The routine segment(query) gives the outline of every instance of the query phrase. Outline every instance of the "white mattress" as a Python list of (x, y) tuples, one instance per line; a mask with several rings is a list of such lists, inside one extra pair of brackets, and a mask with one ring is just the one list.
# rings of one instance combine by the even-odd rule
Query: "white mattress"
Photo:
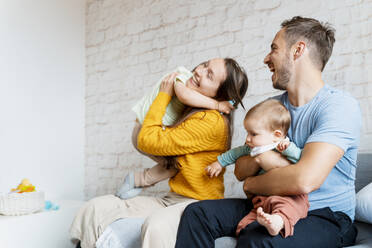
[(65, 200), (55, 201), (60, 207), (60, 209), (56, 211), (45, 211), (29, 215), (17, 216), (6, 216), (0, 215), (0, 248), (23, 248), (27, 247), (48, 248), (52, 247), (55, 248), (72, 248), (76, 246), (71, 241), (68, 232), (73, 218), (79, 208), (83, 203), (82, 201)]

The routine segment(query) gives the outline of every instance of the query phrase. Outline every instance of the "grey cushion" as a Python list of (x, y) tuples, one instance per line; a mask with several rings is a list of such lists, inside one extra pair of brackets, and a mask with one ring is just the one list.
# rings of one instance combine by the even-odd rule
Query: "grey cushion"
[[(356, 177), (355, 187), (357, 192), (362, 188), (371, 182), (372, 182), (372, 154), (368, 153), (364, 154), (358, 154), (357, 168)], [(349, 246), (349, 248), (372, 248), (372, 225), (370, 224), (359, 222), (355, 222), (358, 230), (358, 235), (356, 240), (356, 244), (353, 246)], [(218, 238), (215, 242), (215, 248), (231, 248), (236, 246), (236, 239), (232, 237), (224, 237)]]
[(347, 248), (371, 248), (372, 246), (372, 225), (370, 224), (359, 222), (355, 222), (356, 225), (358, 230), (358, 235), (356, 240), (356, 244), (354, 246), (350, 246)]
[(359, 154), (357, 164), (358, 164), (356, 174), (355, 188), (357, 192), (372, 181), (372, 154), (368, 153), (364, 153), (366, 154)]
[(215, 240), (215, 247), (218, 248), (226, 248), (235, 247), (236, 245), (236, 238), (230, 237), (225, 236), (227, 237), (222, 237)]

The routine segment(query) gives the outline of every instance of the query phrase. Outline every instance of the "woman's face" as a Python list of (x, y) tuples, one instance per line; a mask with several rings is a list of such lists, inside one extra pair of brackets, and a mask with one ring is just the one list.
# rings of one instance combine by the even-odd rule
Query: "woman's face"
[(226, 70), (224, 59), (220, 58), (215, 58), (201, 64), (196, 67), (193, 73), (193, 77), (186, 82), (186, 86), (206, 96), (211, 97), (216, 96), (218, 90), (222, 82), (225, 81), (227, 75)]

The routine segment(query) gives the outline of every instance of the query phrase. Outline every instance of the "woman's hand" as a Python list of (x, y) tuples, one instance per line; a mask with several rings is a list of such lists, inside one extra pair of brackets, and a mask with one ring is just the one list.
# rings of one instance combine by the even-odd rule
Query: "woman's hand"
[(164, 92), (171, 96), (175, 95), (174, 94), (174, 83), (175, 79), (178, 74), (179, 73), (174, 72), (165, 77), (161, 83), (159, 91), (162, 92)]

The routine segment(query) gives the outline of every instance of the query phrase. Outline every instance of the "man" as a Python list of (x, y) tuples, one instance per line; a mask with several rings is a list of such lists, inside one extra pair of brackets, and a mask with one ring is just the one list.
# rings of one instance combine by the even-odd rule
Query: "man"
[[(242, 157), (236, 162), (235, 173), (237, 179), (244, 182), (243, 189), (247, 195), (288, 195), (309, 194), (310, 208), (307, 217), (298, 221), (294, 228), (294, 235), (286, 238), (279, 235), (271, 236), (264, 227), (256, 222), (251, 223), (242, 230), (237, 238), (237, 247), (341, 247), (353, 244), (356, 236), (356, 229), (353, 224), (355, 205), (355, 193), (354, 186), (357, 152), (361, 122), (361, 115), (358, 102), (348, 94), (333, 88), (323, 82), (321, 74), (332, 52), (334, 41), (334, 30), (327, 25), (311, 18), (295, 17), (283, 22), (271, 45), (271, 52), (263, 59), (272, 73), (273, 88), (285, 90), (284, 94), (275, 97), (287, 107), (291, 114), (291, 126), (287, 136), (299, 147), (304, 149), (299, 163), (292, 164), (275, 151), (266, 152), (256, 157)], [(234, 236), (238, 222), (252, 209), (252, 201), (241, 199), (222, 199), (224, 200), (202, 201), (193, 204), (186, 208), (179, 227), (176, 247), (214, 247), (214, 240), (222, 236)], [(259, 168), (266, 163), (273, 165), (287, 162), (288, 166), (271, 170), (261, 175), (255, 176)]]

